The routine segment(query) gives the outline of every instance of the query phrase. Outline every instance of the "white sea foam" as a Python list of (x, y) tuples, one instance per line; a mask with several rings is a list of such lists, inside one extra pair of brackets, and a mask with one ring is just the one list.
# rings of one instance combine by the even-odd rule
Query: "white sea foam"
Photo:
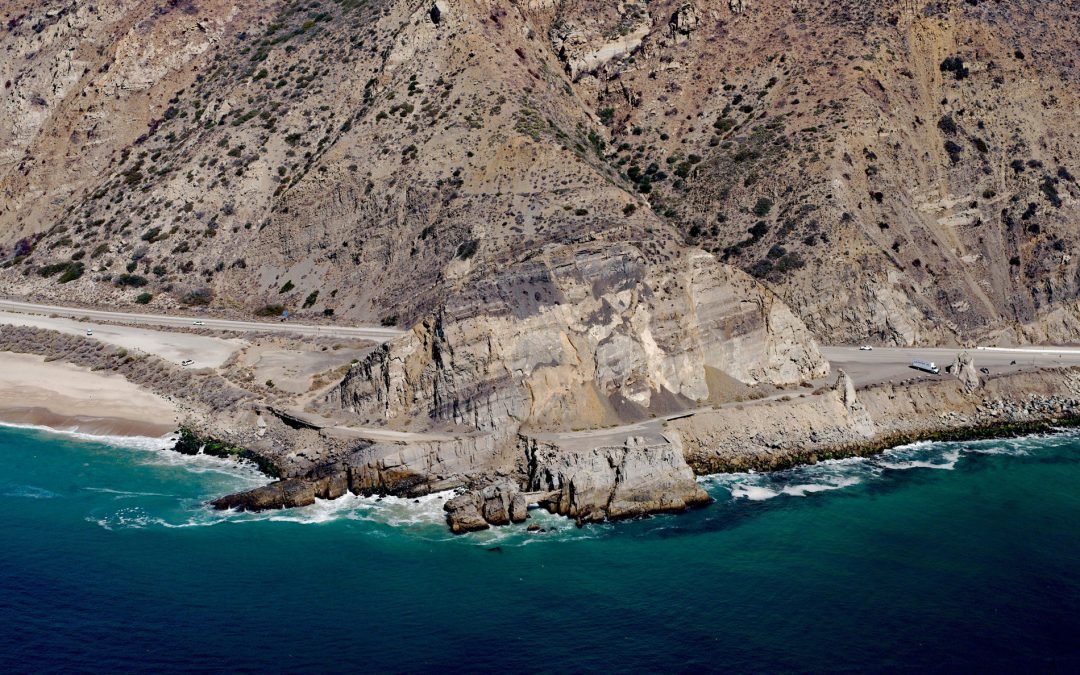
[(245, 460), (217, 457), (200, 453), (193, 456), (173, 451), (170, 445), (163, 449), (146, 448), (149, 452), (141, 458), (141, 462), (146, 465), (176, 467), (181, 468), (188, 472), (198, 474), (218, 474), (234, 478), (238, 483), (237, 490), (266, 484), (271, 480), (253, 463)]
[(83, 490), (93, 492), (115, 495), (116, 499), (156, 496), (159, 497), (169, 497), (174, 496), (165, 493), (143, 492), (138, 492), (119, 490), (108, 488), (84, 487)]
[(731, 487), (730, 490), (732, 497), (738, 499), (747, 499), (753, 501), (762, 501), (779, 496), (780, 492), (765, 487), (754, 485), (737, 484)]
[(49, 499), (58, 497), (59, 495), (49, 490), (31, 485), (11, 485), (2, 487), (3, 492), (0, 495), (7, 497), (35, 499)]
[(116, 447), (135, 449), (149, 449), (158, 450), (170, 448), (175, 444), (176, 438), (173, 434), (160, 437), (126, 436), (114, 435), (98, 435), (80, 431), (76, 428), (57, 428), (40, 425), (18, 424), (0, 421), (0, 426), (4, 427), (29, 430), (72, 438), (83, 441)]
[(883, 452), (882, 457), (876, 461), (878, 465), (891, 470), (907, 470), (921, 468), (941, 470), (954, 470), (962, 451), (958, 448), (951, 448), (939, 453), (925, 453), (926, 448), (917, 448), (923, 451), (913, 457), (912, 448), (906, 447)]
[(842, 478), (832, 482), (802, 484), (785, 486), (781, 491), (783, 494), (801, 497), (812, 493), (828, 491), (840, 489), (854, 485), (860, 484), (863, 480), (854, 476)]

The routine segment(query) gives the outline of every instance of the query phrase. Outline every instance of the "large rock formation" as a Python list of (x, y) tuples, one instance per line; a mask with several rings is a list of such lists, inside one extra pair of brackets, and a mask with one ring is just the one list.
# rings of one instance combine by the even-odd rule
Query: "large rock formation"
[[(370, 491), (411, 494), (463, 485), (487, 485), (493, 476), (525, 473), (531, 490), (559, 492), (550, 508), (582, 522), (684, 509), (707, 500), (683, 459), (678, 437), (624, 440), (626, 435), (593, 442), (527, 441), (521, 446), (517, 436), (598, 427), (641, 421), (715, 402), (725, 385), (800, 384), (825, 374), (829, 369), (805, 327), (776, 297), (745, 275), (720, 264), (709, 254), (694, 250), (652, 264), (632, 245), (557, 247), (501, 271), (464, 283), (452, 302), (408, 334), (381, 347), (351, 369), (331, 400), (363, 423), (407, 430), (457, 434), (453, 440), (395, 445), (373, 444), (349, 459), (351, 484)], [(457, 498), (448, 506), (450, 526), (458, 532), (507, 521), (509, 489), (491, 493), (483, 492)]]
[(968, 352), (964, 351), (957, 354), (956, 358), (949, 371), (962, 382), (966, 391), (973, 392), (981, 386), (982, 382), (979, 373), (974, 364), (974, 360)]
[(554, 491), (554, 495), (543, 502), (551, 511), (574, 519), (579, 523), (641, 516), (646, 514), (679, 511), (709, 503), (710, 498), (697, 483), (693, 472), (686, 463), (678, 434), (673, 432), (657, 438), (630, 437), (620, 446), (580, 447), (565, 447), (549, 441), (525, 440), (529, 469), (529, 489), (536, 491)]
[(524, 522), (527, 518), (527, 499), (517, 486), (507, 480), (484, 487), (479, 490), (467, 491), (447, 501), (443, 508), (447, 514), (447, 522), (452, 532), (456, 534), (486, 529), (491, 526), (498, 526)]
[(664, 264), (649, 265), (638, 251), (627, 244), (555, 250), (467, 286), (444, 310), (416, 327), (410, 334), (385, 345), (349, 372), (336, 395), (342, 407), (372, 422), (408, 425), (417, 422), (459, 425), (510, 439), (521, 425), (540, 430), (616, 424), (699, 405), (710, 400), (711, 373), (721, 373), (742, 383), (798, 384), (826, 374), (828, 367), (804, 325), (776, 297), (742, 273), (718, 264), (711, 255), (694, 250)]
[(306, 506), (314, 503), (316, 496), (315, 485), (310, 481), (302, 479), (291, 479), (275, 482), (265, 486), (215, 499), (210, 503), (218, 510), (234, 509), (244, 511), (259, 511)]

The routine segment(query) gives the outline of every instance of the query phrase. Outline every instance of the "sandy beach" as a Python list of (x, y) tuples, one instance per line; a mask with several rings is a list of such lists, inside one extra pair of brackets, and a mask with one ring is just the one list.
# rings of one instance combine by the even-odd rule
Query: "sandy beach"
[(143, 436), (158, 437), (175, 430), (177, 426), (177, 411), (175, 406), (163, 398), (145, 390), (117, 375), (94, 371), (58, 361), (47, 362), (41, 356), (0, 352), (0, 421), (15, 424), (35, 425), (98, 435)]

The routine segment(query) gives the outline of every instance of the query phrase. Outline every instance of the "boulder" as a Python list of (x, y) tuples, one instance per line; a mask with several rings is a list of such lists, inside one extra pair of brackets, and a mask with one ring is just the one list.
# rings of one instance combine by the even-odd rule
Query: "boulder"
[(444, 505), (444, 509), (447, 513), (447, 522), (453, 534), (460, 534), (487, 529), (491, 527), (481, 514), (481, 499), (479, 494), (475, 492), (467, 492), (451, 499)]
[(485, 521), (492, 525), (505, 525), (511, 523), (510, 508), (513, 495), (517, 490), (507, 484), (497, 484), (485, 487), (480, 494), (482, 501), (482, 514)]
[(739, 15), (748, 10), (751, 4), (751, 0), (729, 0), (728, 5), (733, 14)]
[(673, 35), (678, 36), (688, 36), (691, 32), (697, 28), (700, 21), (696, 8), (691, 4), (687, 3), (678, 8), (673, 14), (669, 21), (669, 26)]
[(960, 380), (966, 391), (970, 393), (980, 388), (982, 384), (981, 378), (969, 353), (965, 351), (958, 354), (955, 361), (950, 368), (950, 372)]
[(433, 23), (437, 25), (443, 21), (447, 11), (447, 6), (445, 0), (438, 0), (433, 3), (429, 11), (429, 15)]
[(524, 495), (519, 492), (513, 496), (510, 506), (509, 514), (511, 522), (516, 523), (524, 522), (528, 517), (528, 504)]
[(344, 495), (348, 491), (349, 482), (347, 470), (343, 465), (334, 463), (320, 467), (307, 476), (313, 485), (316, 497), (320, 499), (336, 499)]
[(217, 510), (236, 509), (243, 511), (258, 511), (306, 506), (314, 503), (316, 495), (315, 484), (303, 479), (291, 479), (275, 482), (265, 486), (223, 497), (212, 501), (212, 506)]
[(444, 509), (447, 513), (447, 522), (454, 534), (486, 529), (490, 526), (499, 526), (522, 522), (528, 518), (527, 509), (528, 501), (515, 484), (509, 481), (489, 485), (479, 490), (468, 491), (451, 499), (445, 504)]
[(701, 487), (683, 457), (681, 441), (677, 433), (667, 433), (654, 437), (628, 437), (623, 444), (584, 449), (563, 448), (551, 443), (525, 439), (530, 475), (530, 490), (554, 492), (550, 497), (541, 501), (549, 510), (574, 519), (578, 524), (683, 510), (708, 503), (712, 500)]

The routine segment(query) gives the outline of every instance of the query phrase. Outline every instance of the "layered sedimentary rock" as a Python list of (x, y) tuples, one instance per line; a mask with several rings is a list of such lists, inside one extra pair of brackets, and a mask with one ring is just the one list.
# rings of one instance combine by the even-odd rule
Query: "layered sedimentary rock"
[(606, 446), (575, 449), (529, 439), (524, 441), (529, 465), (529, 489), (535, 491), (556, 493), (543, 502), (551, 511), (575, 519), (578, 523), (632, 517), (655, 513), (679, 511), (709, 503), (710, 499), (696, 481), (693, 472), (685, 461), (678, 433), (670, 433), (656, 439), (630, 437), (620, 446)]
[(687, 463), (699, 474), (735, 471), (780, 469), (830, 458), (869, 453), (917, 439), (943, 437), (964, 438), (966, 434), (996, 433), (992, 430), (1014, 428), (1027, 433), (1049, 429), (1048, 420), (1074, 421), (1080, 413), (1080, 368), (1017, 373), (988, 379), (975, 391), (966, 387), (963, 382), (948, 377), (905, 384), (880, 384), (855, 392), (848, 377), (842, 375), (834, 388), (804, 397), (708, 411), (669, 423), (669, 428), (682, 434)]
[[(517, 434), (611, 426), (693, 408), (716, 400), (718, 381), (743, 385), (803, 383), (825, 374), (829, 369), (804, 325), (777, 298), (746, 275), (718, 263), (709, 253), (691, 251), (651, 262), (630, 244), (556, 246), (506, 269), (464, 282), (453, 300), (406, 335), (383, 346), (352, 368), (330, 400), (366, 423), (396, 428), (461, 434), (450, 440), (392, 446), (376, 443), (349, 459), (351, 484), (365, 491), (411, 494), (463, 485), (485, 486), (500, 475), (519, 475), (532, 490), (562, 492), (550, 508), (583, 522), (683, 509), (707, 500), (684, 461), (677, 437), (583, 447), (519, 440)], [(450, 525), (461, 532), (505, 519), (488, 517), (486, 496), (479, 494), (454, 501)]]
[(469, 285), (439, 313), (414, 328), (407, 336), (386, 344), (349, 372), (336, 395), (344, 408), (372, 422), (456, 424), (509, 439), (523, 424), (531, 429), (561, 429), (607, 425), (643, 419), (652, 414), (684, 409), (710, 400), (710, 372), (720, 372), (744, 384), (797, 384), (825, 374), (829, 368), (805, 326), (772, 294), (740, 272), (717, 263), (710, 254), (692, 250), (666, 263), (650, 265), (633, 246), (621, 244), (598, 247), (559, 248)]
[(961, 352), (957, 356), (951, 368), (951, 372), (961, 381), (967, 391), (972, 392), (978, 389), (981, 385), (981, 379), (979, 373), (976, 368), (972, 356), (967, 352)]
[(443, 508), (447, 514), (447, 522), (452, 532), (456, 534), (486, 529), (491, 526), (497, 526), (524, 522), (527, 518), (527, 499), (514, 483), (506, 480), (480, 489), (463, 493), (447, 501)]

